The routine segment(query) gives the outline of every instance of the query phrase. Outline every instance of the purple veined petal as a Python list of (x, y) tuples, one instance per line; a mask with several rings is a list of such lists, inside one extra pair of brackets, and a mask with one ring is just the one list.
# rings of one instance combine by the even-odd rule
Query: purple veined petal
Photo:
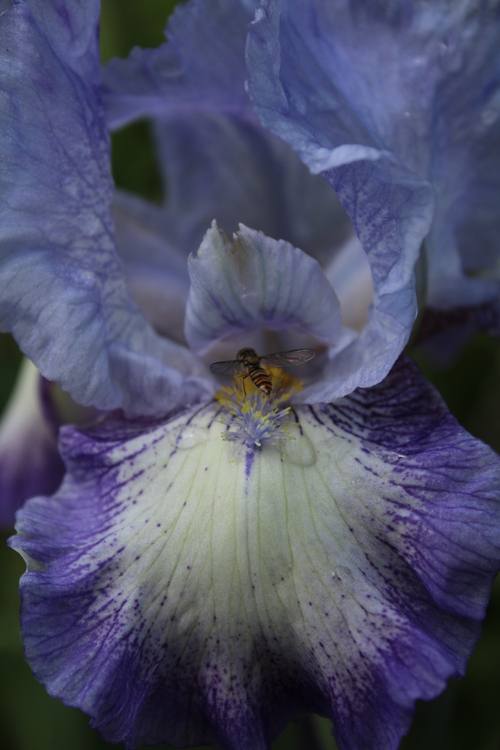
[(419, 255), (421, 238), (430, 224), (433, 201), (430, 187), (382, 156), (374, 162), (361, 161), (329, 170), (328, 174), (351, 218), (370, 265), (373, 288), (373, 303), (368, 314), (368, 322), (359, 336), (339, 353), (333, 351), (331, 361), (324, 369), (322, 379), (304, 390), (300, 398), (306, 403), (328, 402), (351, 392), (359, 387), (370, 387), (383, 379), (408, 341), (417, 313), (417, 303), (414, 268)]
[(252, 108), (245, 91), (246, 68), (244, 55), (247, 25), (253, 18), (256, 0), (194, 0), (177, 7), (169, 19), (166, 31), (167, 42), (156, 49), (134, 49), (128, 59), (114, 59), (105, 66), (103, 76), (103, 91), (108, 123), (112, 129), (142, 116), (161, 116), (172, 111), (172, 106), (179, 110), (200, 109), (220, 110), (255, 119)]
[(0, 178), (2, 194), (0, 253), (1, 329), (11, 330), (22, 349), (48, 379), (58, 382), (79, 403), (105, 409), (122, 408), (131, 414), (166, 413), (181, 404), (192, 403), (211, 390), (204, 371), (189, 351), (156, 335), (131, 298), (116, 251), (111, 213), (112, 182), (110, 173), (108, 136), (96, 87), (100, 75), (97, 43), (98, 3), (62, 4), (57, 12), (44, 2), (19, 2), (0, 17), (0, 132), (2, 155)]
[[(285, 139), (315, 172), (342, 165), (345, 173), (350, 162), (389, 154), (424, 184), (433, 183), (436, 199), (434, 221), (427, 241), (430, 304), (443, 307), (481, 303), (498, 298), (498, 203), (500, 191), (498, 155), (500, 151), (499, 64), (500, 23), (495, 3), (485, 1), (456, 3), (441, 2), (393, 6), (343, 0), (301, 2), (297, 0), (267, 0), (249, 31), (248, 55), (250, 91), (264, 125)], [(368, 225), (374, 216), (368, 205), (362, 223)], [(353, 221), (352, 206), (340, 197)], [(397, 192), (399, 181), (397, 174), (390, 176)], [(400, 232), (403, 247), (408, 244), (404, 232)], [(427, 230), (423, 221), (420, 233), (422, 239)], [(418, 204), (407, 208), (419, 214)], [(332, 184), (337, 188), (333, 169)]]
[[(12, 5), (20, 5), (31, 19), (34, 27), (49, 40), (51, 51), (70, 71), (95, 89), (96, 95), (101, 83), (99, 56), (98, 20), (100, 9), (100, 0), (88, 0), (88, 2), (68, 3), (64, 0), (58, 3), (48, 3), (43, 0), (13, 0)], [(20, 25), (18, 32), (21, 36), (25, 32)], [(25, 40), (27, 44), (32, 41), (29, 37)]]
[(259, 11), (250, 31), (247, 52), (249, 75), (249, 90), (260, 118), (266, 127), (291, 145), (312, 171), (322, 173), (335, 189), (355, 228), (371, 267), (374, 297), (368, 323), (361, 336), (337, 357), (325, 374), (329, 383), (303, 394), (308, 402), (328, 401), (359, 387), (369, 387), (384, 377), (407, 342), (417, 313), (414, 270), (423, 239), (430, 228), (434, 203), (433, 191), (428, 182), (403, 164), (374, 136), (349, 99), (344, 97), (342, 81), (330, 79), (332, 61), (323, 59), (329, 39), (322, 36), (316, 47), (311, 39), (316, 32), (315, 13), (329, 13), (319, 2), (301, 6), (270, 1)]
[(35, 674), (52, 694), (86, 711), (107, 740), (134, 746), (161, 742), (182, 745), (218, 742), (228, 750), (263, 750), (295, 711), (310, 710), (331, 717), (339, 749), (395, 750), (408, 727), (416, 699), (437, 696), (451, 675), (461, 675), (478, 637), (500, 552), (500, 458), (461, 428), (411, 362), (403, 360), (383, 383), (328, 405), (296, 407), (290, 417), (291, 438), (279, 447), (265, 443), (259, 448), (228, 441), (222, 401), (191, 409), (166, 423), (109, 422), (87, 431), (65, 430), (62, 444), (68, 475), (56, 497), (31, 499), (18, 515), (18, 535), (10, 542), (27, 560), (28, 570), (22, 580), (22, 632), (26, 656)]
[(186, 313), (185, 336), (191, 348), (201, 354), (206, 352), (213, 343), (231, 335), (248, 332), (259, 327), (277, 331), (285, 329), (313, 336), (319, 341), (332, 345), (340, 338), (340, 308), (335, 293), (316, 261), (288, 243), (270, 239), (263, 234), (241, 225), (238, 233), (231, 242), (214, 222), (204, 239), (196, 257), (190, 257), (189, 266), (191, 285)]
[(42, 394), (42, 380), (39, 373), (29, 360), (25, 359), (22, 365), (15, 388), (0, 422), (0, 527), (13, 526), (15, 513), (27, 498), (37, 495), (53, 494), (59, 486), (64, 473), (64, 467), (57, 448), (57, 426), (44, 409)]

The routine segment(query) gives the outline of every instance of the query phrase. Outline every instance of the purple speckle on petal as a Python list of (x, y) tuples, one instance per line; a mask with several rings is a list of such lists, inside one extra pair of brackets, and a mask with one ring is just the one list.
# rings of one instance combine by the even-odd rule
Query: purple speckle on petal
[(249, 478), (254, 458), (255, 453), (254, 450), (249, 450), (246, 452), (245, 461), (245, 475), (247, 479)]

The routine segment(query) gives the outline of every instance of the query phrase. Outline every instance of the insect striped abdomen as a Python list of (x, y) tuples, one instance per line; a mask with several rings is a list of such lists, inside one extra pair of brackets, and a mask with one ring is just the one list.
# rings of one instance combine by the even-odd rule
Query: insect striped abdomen
[(268, 373), (261, 367), (257, 365), (251, 366), (249, 368), (249, 374), (251, 379), (255, 386), (265, 393), (268, 396), (272, 390), (272, 382), (270, 377)]

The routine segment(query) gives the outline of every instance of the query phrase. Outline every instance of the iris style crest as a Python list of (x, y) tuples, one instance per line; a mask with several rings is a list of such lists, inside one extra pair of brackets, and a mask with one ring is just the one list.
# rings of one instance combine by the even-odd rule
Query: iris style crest
[(215, 223), (206, 235), (195, 258), (190, 255), (189, 266), (191, 285), (186, 312), (185, 331), (186, 338), (194, 352), (203, 353), (217, 340), (258, 327), (277, 330), (284, 329), (313, 336), (316, 340), (333, 346), (340, 338), (340, 307), (335, 293), (317, 262), (298, 249), (285, 242), (275, 242), (241, 224), (233, 243), (220, 231)]
[[(230, 750), (265, 750), (289, 719), (304, 709), (329, 716), (340, 750), (395, 750), (409, 725), (415, 701), (438, 695), (451, 675), (461, 676), (476, 641), (500, 556), (499, 456), (463, 431), (412, 363), (401, 357), (417, 312), (414, 269), (424, 240), (428, 247), (430, 300), (446, 306), (465, 289), (467, 302), (490, 300), (497, 287), (484, 279), (466, 279), (464, 273), (493, 270), (498, 250), (472, 255), (464, 239), (473, 224), (443, 180), (471, 187), (470, 214), (488, 234), (497, 179), (485, 154), (497, 139), (492, 50), (497, 16), (480, 51), (476, 45), (478, 21), (490, 13), (486, 4), (464, 3), (447, 18), (448, 4), (396, 3), (390, 12), (362, 2), (218, 0), (192, 0), (179, 6), (168, 23), (166, 44), (108, 64), (101, 79), (97, 45), (98, 3), (17, 0), (0, 18), (0, 182), (3, 196), (0, 227), (0, 320), (47, 379), (59, 382), (77, 402), (101, 410), (91, 427), (63, 427), (59, 443), (67, 474), (53, 497), (32, 497), (17, 514), (18, 535), (10, 541), (28, 563), (22, 582), (22, 633), (27, 660), (50, 694), (86, 711), (106, 739), (133, 748), (142, 743), (218, 744)], [(108, 130), (144, 116), (151, 117), (168, 198), (161, 206), (112, 189)], [(243, 345), (263, 354), (306, 346), (318, 354), (302, 371), (303, 385), (276, 371), (270, 395), (215, 380), (207, 365), (234, 357)], [(479, 81), (481, 125), (465, 156), (469, 121), (445, 100), (441, 119), (432, 116), (440, 91)], [(384, 78), (376, 106), (371, 105), (376, 75)], [(454, 146), (435, 155), (433, 135)], [(426, 90), (418, 71), (433, 70)], [(436, 45), (449, 42), (438, 66)]]

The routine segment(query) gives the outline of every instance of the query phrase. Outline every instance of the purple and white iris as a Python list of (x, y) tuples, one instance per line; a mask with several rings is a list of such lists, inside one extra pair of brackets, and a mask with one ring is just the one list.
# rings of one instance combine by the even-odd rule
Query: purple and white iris
[[(175, 11), (167, 30), (168, 42), (156, 50), (140, 50), (99, 70), (97, 1), (18, 0), (0, 18), (0, 246), (0, 320), (47, 379), (58, 382), (79, 404), (99, 409), (102, 417), (88, 428), (64, 427), (59, 445), (67, 473), (54, 496), (30, 499), (17, 515), (18, 536), (10, 542), (28, 562), (22, 581), (22, 632), (27, 660), (49, 693), (87, 712), (104, 737), (112, 742), (189, 744), (218, 743), (229, 750), (264, 750), (290, 717), (305, 709), (331, 717), (340, 749), (394, 750), (408, 728), (416, 699), (437, 696), (451, 675), (461, 675), (478, 637), (494, 575), (500, 566), (500, 459), (462, 429), (412, 363), (400, 357), (417, 315), (416, 263), (420, 302), (440, 307), (491, 302), (497, 298), (498, 146), (500, 131), (499, 18), (498, 3), (400, 2), (389, 6), (352, 0), (270, 0), (258, 8), (253, 0), (192, 0)], [(152, 117), (168, 199), (162, 207), (114, 190), (110, 171), (108, 130), (144, 116)], [(233, 359), (241, 346), (254, 346), (259, 353), (308, 346), (319, 352), (301, 382), (275, 372), (272, 396), (231, 384), (221, 391), (206, 366), (216, 359)]]

